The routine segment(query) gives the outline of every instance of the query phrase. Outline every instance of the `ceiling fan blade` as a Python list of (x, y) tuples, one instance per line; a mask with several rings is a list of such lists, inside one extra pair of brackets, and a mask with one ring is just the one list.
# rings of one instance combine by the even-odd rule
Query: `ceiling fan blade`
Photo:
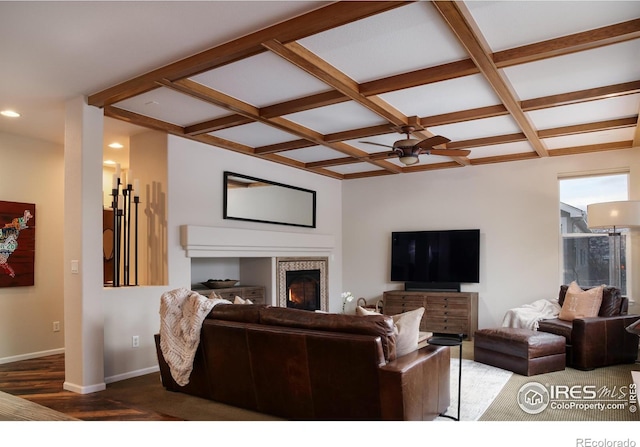
[(464, 157), (469, 155), (471, 151), (467, 150), (449, 149), (432, 149), (428, 151), (428, 152), (433, 155), (454, 156), (460, 157)]
[(364, 141), (360, 141), (360, 143), (370, 144), (373, 145), (385, 147), (389, 148), (393, 148), (393, 146), (386, 145), (373, 142)]
[(435, 146), (447, 143), (451, 140), (443, 136), (438, 135), (422, 140), (415, 146), (424, 149), (428, 149)]

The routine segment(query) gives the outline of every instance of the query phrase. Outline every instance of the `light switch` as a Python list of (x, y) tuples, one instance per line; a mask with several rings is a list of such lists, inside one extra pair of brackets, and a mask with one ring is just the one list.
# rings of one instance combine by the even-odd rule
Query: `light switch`
[(76, 274), (80, 273), (79, 272), (79, 261), (77, 260), (72, 260), (71, 263), (71, 273)]

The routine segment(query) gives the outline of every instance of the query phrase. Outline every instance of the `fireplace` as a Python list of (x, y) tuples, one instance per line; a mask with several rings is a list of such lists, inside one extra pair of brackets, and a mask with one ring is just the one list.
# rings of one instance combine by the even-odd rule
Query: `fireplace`
[(278, 302), (279, 306), (313, 311), (317, 310), (328, 311), (328, 279), (327, 270), (328, 262), (327, 258), (277, 258), (277, 278)]
[(314, 311), (321, 309), (320, 300), (320, 269), (313, 269), (311, 270), (294, 270), (286, 272), (286, 285), (287, 307)]

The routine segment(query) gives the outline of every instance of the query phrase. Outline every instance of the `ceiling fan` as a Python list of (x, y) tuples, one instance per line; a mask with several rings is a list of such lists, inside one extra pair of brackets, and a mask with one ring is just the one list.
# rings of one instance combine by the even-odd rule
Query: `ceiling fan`
[(393, 152), (389, 153), (389, 156), (396, 155), (403, 164), (408, 165), (412, 165), (418, 162), (420, 154), (427, 154), (449, 156), (467, 156), (471, 152), (468, 150), (446, 149), (434, 149), (434, 147), (452, 141), (445, 137), (438, 135), (421, 140), (411, 138), (411, 133), (417, 129), (413, 126), (403, 126), (401, 129), (402, 133), (406, 134), (407, 138), (394, 142), (393, 146), (386, 145), (372, 142), (362, 141), (363, 143), (392, 148)]

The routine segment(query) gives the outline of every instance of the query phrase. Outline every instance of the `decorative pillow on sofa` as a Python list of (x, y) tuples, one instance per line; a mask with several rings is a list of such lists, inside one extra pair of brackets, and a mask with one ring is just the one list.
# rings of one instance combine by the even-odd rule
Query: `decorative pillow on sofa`
[(247, 299), (243, 299), (242, 297), (236, 296), (235, 297), (233, 304), (253, 304), (251, 300)]
[(558, 318), (562, 320), (569, 321), (579, 318), (585, 318), (598, 316), (602, 300), (604, 286), (595, 287), (585, 291), (574, 281), (569, 286)]
[(233, 304), (228, 300), (223, 298), (218, 294), (214, 291), (209, 295), (209, 299), (214, 301), (214, 306), (218, 304)]
[[(419, 331), (421, 319), (425, 311), (424, 306), (417, 309), (392, 316), (395, 328), (396, 340), (396, 355), (399, 357), (414, 351), (418, 349)], [(359, 305), (356, 309), (356, 314), (360, 316), (373, 315), (379, 315), (378, 312), (368, 310)]]

